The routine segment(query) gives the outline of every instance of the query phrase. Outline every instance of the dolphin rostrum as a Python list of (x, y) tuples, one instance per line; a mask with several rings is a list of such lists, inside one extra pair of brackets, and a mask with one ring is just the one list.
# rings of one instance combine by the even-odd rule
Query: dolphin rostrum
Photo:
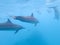
[(3, 31), (7, 31), (5, 30), (10, 31), (16, 31), (15, 34), (20, 30), (25, 28), (20, 25), (13, 24), (8, 18), (8, 21), (4, 23), (0, 23), (0, 30)]
[(21, 20), (19, 21), (30, 23), (35, 24), (36, 27), (37, 23), (39, 23), (39, 21), (33, 16), (33, 12), (31, 15), (32, 16), (10, 16), (13, 18), (17, 20)]

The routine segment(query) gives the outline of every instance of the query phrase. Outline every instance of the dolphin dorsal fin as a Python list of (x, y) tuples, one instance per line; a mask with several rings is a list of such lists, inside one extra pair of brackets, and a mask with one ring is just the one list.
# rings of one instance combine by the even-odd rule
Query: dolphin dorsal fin
[(33, 18), (33, 13), (31, 15)]
[(9, 20), (8, 18), (7, 23), (11, 23), (10, 18)]

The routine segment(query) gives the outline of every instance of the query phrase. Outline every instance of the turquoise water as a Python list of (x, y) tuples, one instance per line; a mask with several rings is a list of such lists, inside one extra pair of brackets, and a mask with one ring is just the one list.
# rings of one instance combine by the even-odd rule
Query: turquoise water
[[(16, 31), (0, 31), (0, 45), (60, 45), (60, 20), (58, 20), (54, 18), (56, 16), (54, 15), (58, 13), (54, 13), (54, 10), (53, 9), (49, 9), (47, 5), (45, 4), (47, 3), (46, 0), (0, 0), (0, 23), (6, 22), (8, 18), (10, 19), (12, 23), (19, 25), (21, 25), (26, 28), (21, 30), (16, 34), (13, 33)], [(34, 26), (34, 24), (30, 24), (30, 23), (23, 22), (16, 20), (15, 20), (9, 16), (13, 16), (11, 15), (16, 16), (23, 16), (21, 15), (26, 16), (30, 16), (31, 14), (32, 13), (33, 13), (35, 18), (37, 18), (38, 19), (40, 23), (37, 24), (37, 26)], [(59, 6), (60, 2), (59, 4), (60, 1), (58, 0), (55, 1), (57, 2), (52, 3), (51, 6), (53, 6), (58, 5), (58, 6), (57, 10), (60, 11), (59, 8), (60, 10)], [(55, 0), (52, 1), (53, 2)]]

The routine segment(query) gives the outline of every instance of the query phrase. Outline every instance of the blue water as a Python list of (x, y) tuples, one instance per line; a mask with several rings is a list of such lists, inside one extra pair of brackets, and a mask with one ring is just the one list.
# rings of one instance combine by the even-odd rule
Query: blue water
[[(60, 45), (60, 20), (58, 20), (54, 19), (55, 14), (53, 9), (49, 9), (48, 10), (48, 6), (45, 4), (47, 3), (46, 0), (0, 0), (0, 23), (6, 22), (8, 18), (10, 19), (12, 23), (19, 25), (21, 25), (27, 29), (23, 29), (21, 30), (16, 34), (13, 33), (16, 31), (0, 31), (0, 45)], [(23, 22), (16, 20), (15, 20), (9, 16), (13, 16), (11, 15), (16, 16), (14, 15), (19, 16), (20, 14), (20, 16), (24, 15), (22, 16), (30, 16), (32, 12), (33, 14), (34, 12), (34, 17), (38, 19), (40, 23), (37, 24), (37, 26), (34, 26), (34, 24), (31, 24)], [(52, 2), (53, 3), (49, 6), (53, 6), (58, 5), (59, 7), (60, 2), (59, 4), (60, 1), (58, 0), (56, 0), (54, 3), (54, 0), (50, 2)], [(60, 9), (58, 6), (57, 10), (60, 11)], [(49, 12), (47, 11), (49, 10)]]

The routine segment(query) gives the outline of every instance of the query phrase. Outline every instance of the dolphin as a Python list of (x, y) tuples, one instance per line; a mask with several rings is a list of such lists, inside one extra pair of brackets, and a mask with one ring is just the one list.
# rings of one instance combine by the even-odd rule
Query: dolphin
[(13, 24), (9, 19), (4, 23), (0, 23), (0, 31), (16, 31), (15, 34), (20, 30), (25, 28), (20, 25)]
[(59, 13), (56, 7), (53, 7), (55, 14), (55, 19), (59, 20)]
[(54, 7), (48, 7), (51, 8), (54, 10), (55, 15), (55, 19), (59, 20), (59, 11), (57, 10), (57, 6), (52, 6)]
[(55, 14), (55, 19), (59, 20), (59, 15), (58, 6), (55, 2), (58, 0), (47, 0), (47, 2), (48, 6), (47, 4), (48, 9), (48, 13), (52, 12), (51, 11), (50, 9), (53, 9)]
[(30, 23), (35, 24), (36, 27), (37, 23), (39, 23), (39, 21), (33, 16), (33, 12), (31, 15), (32, 16), (11, 16), (13, 19), (20, 20), (20, 21)]

